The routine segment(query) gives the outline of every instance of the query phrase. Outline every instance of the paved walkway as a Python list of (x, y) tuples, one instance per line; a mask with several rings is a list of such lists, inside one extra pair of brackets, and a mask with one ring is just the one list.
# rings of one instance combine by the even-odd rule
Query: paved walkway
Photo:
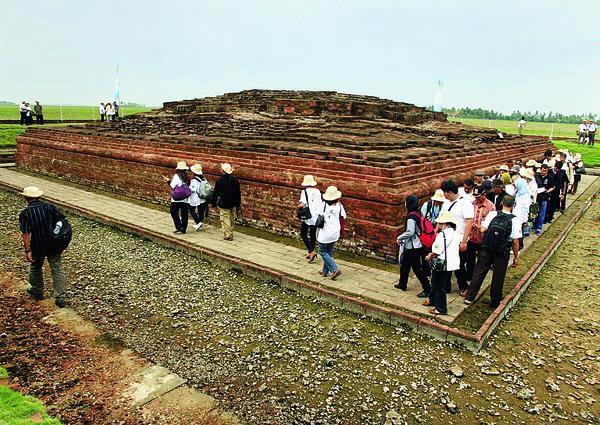
[[(48, 200), (79, 207), (114, 220), (118, 220), (141, 229), (158, 233), (172, 239), (181, 239), (200, 248), (205, 248), (242, 259), (313, 283), (317, 283), (330, 289), (339, 290), (364, 298), (380, 302), (412, 312), (428, 315), (428, 308), (421, 305), (422, 300), (415, 297), (421, 290), (420, 284), (411, 276), (406, 293), (392, 287), (398, 278), (398, 274), (346, 261), (336, 260), (343, 273), (336, 281), (321, 277), (318, 272), (321, 266), (320, 261), (313, 264), (307, 264), (304, 250), (241, 233), (235, 233), (235, 240), (230, 242), (224, 241), (220, 228), (208, 225), (200, 232), (196, 232), (189, 226), (189, 232), (184, 235), (174, 235), (172, 221), (169, 213), (141, 206), (43, 179), (29, 176), (12, 169), (0, 168), (0, 184), (21, 190), (24, 187), (33, 185), (43, 189)], [(448, 315), (437, 317), (442, 320), (452, 322), (465, 308), (454, 282), (452, 294), (448, 294)], [(581, 194), (596, 178), (584, 175), (577, 192)], [(526, 240), (526, 249), (536, 238), (531, 237)], [(483, 287), (488, 287), (491, 276), (489, 276)]]

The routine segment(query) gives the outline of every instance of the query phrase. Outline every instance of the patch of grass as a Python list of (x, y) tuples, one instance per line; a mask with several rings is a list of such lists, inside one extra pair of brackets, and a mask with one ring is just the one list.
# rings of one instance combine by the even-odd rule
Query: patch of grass
[[(549, 137), (552, 135), (553, 139), (568, 138), (575, 138), (578, 125), (576, 124), (554, 123), (554, 132), (552, 132), (553, 123), (539, 122), (528, 122), (523, 131), (523, 135), (531, 135)], [(469, 125), (477, 127), (494, 128), (503, 133), (512, 134), (518, 134), (517, 121), (503, 120), (472, 119), (470, 118), (449, 118), (450, 121), (461, 122), (466, 125)]]
[(600, 146), (596, 146), (580, 145), (575, 142), (567, 141), (553, 141), (553, 144), (559, 149), (567, 149), (573, 153), (581, 153), (584, 163), (585, 167), (600, 167)]
[(99, 335), (94, 339), (97, 344), (103, 345), (108, 347), (116, 351), (121, 351), (125, 347), (125, 343), (121, 338), (110, 333), (106, 332)]
[(9, 147), (16, 147), (16, 137), (21, 134), (25, 131), (25, 127), (17, 125), (6, 125), (0, 124), (0, 148)]
[(61, 422), (48, 416), (42, 403), (34, 397), (29, 396), (25, 396), (6, 387), (0, 386), (0, 424), (15, 425), (27, 425), (31, 424), (52, 425), (60, 425)]
[(6, 369), (2, 367), (0, 367), (0, 379), (4, 379), (8, 378), (8, 373)]
[[(98, 106), (91, 106), (62, 106), (62, 120), (99, 120)], [(9, 119), (20, 120), (20, 115), (19, 110), (17, 105), (0, 105), (0, 120), (11, 120)], [(51, 120), (61, 120), (61, 108), (57, 105), (43, 105), (42, 103), (44, 119)], [(120, 116), (133, 114), (150, 110), (153, 108), (137, 107), (122, 107), (119, 112)], [(33, 109), (33, 103), (29, 103)]]

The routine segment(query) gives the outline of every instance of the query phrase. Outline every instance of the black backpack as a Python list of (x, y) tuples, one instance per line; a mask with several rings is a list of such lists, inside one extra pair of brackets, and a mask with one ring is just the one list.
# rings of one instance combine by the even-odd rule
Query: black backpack
[(47, 204), (47, 208), (51, 218), (50, 225), (48, 231), (49, 238), (48, 251), (49, 254), (60, 254), (68, 247), (72, 238), (72, 227), (64, 215), (52, 204)]
[(512, 220), (515, 216), (511, 214), (507, 214), (499, 212), (491, 221), (489, 226), (483, 237), (483, 246), (492, 252), (499, 253), (503, 252), (510, 248), (510, 245), (512, 241), (511, 235), (512, 231)]

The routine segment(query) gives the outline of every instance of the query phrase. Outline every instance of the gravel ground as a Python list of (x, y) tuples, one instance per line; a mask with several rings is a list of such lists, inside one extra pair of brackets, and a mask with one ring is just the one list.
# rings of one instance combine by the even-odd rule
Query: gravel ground
[[(226, 408), (251, 423), (326, 423), (473, 423), (528, 423), (554, 421), (590, 423), (598, 421), (600, 320), (597, 305), (599, 294), (598, 283), (581, 277), (600, 275), (598, 238), (583, 247), (579, 240), (593, 237), (593, 223), (600, 210), (598, 202), (564, 245), (509, 320), (505, 322), (487, 348), (476, 356), (451, 345), (438, 343), (404, 328), (396, 328), (352, 314), (284, 290), (268, 282), (249, 278), (202, 260), (76, 216), (72, 218), (76, 234), (65, 259), (70, 285), (69, 297), (77, 310), (124, 344), (190, 380), (192, 384), (219, 400)], [(25, 273), (26, 267), (22, 260), (16, 218), (23, 203), (17, 196), (0, 191), (1, 264), (8, 270)], [(583, 263), (561, 260), (562, 254)]]

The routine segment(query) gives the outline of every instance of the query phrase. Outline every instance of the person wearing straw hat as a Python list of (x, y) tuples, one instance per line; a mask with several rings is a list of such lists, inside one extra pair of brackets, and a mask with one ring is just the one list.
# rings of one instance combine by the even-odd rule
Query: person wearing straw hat
[(189, 189), (189, 181), (187, 173), (189, 169), (185, 161), (179, 161), (176, 166), (175, 173), (171, 179), (164, 177), (164, 179), (169, 185), (171, 189), (171, 197), (170, 212), (175, 228), (174, 234), (185, 234), (187, 230), (189, 205), (189, 199), (191, 192)]
[(52, 243), (51, 227), (57, 222), (64, 219), (64, 215), (53, 205), (42, 202), (39, 198), (43, 195), (43, 191), (36, 187), (26, 187), (21, 194), (29, 205), (19, 214), (19, 224), (24, 246), (26, 260), (30, 263), (29, 284), (27, 291), (33, 298), (39, 300), (43, 299), (44, 280), (43, 275), (43, 268), (44, 260), (47, 259), (50, 267), (54, 292), (55, 304), (61, 308), (68, 306), (65, 299), (66, 283), (66, 277), (62, 262), (62, 254), (53, 252)]
[(455, 238), (456, 221), (453, 214), (448, 211), (442, 211), (438, 217), (438, 223), (439, 229), (432, 247), (432, 252), (427, 255), (425, 260), (429, 262), (432, 270), (431, 281), (432, 288), (429, 296), (429, 300), (423, 301), (423, 305), (435, 307), (428, 311), (432, 314), (443, 315), (447, 314), (447, 299), (446, 288), (450, 285), (450, 281), (453, 271), (458, 270), (460, 262), (459, 249), (460, 240)]
[(590, 146), (594, 146), (595, 140), (595, 135), (597, 130), (597, 126), (594, 120), (591, 120), (588, 125), (588, 143)]
[(581, 180), (581, 175), (585, 173), (585, 169), (583, 161), (580, 153), (576, 153), (573, 159), (573, 175), (574, 179), (571, 188), (571, 194), (576, 194), (578, 187), (578, 185)]
[[(342, 273), (333, 258), (333, 253), (335, 244), (342, 235), (345, 227), (346, 213), (344, 208), (339, 200), (343, 194), (334, 186), (329, 186), (323, 195), (324, 202), (319, 213), (323, 218), (317, 221), (317, 240), (320, 254), (324, 262), (322, 270), (318, 272), (321, 276), (326, 277), (331, 273), (331, 279), (336, 280)], [(319, 228), (319, 221), (322, 221), (323, 225)]]
[(195, 175), (191, 178), (190, 185), (191, 194), (189, 200), (189, 211), (195, 223), (192, 227), (196, 230), (201, 230), (203, 226), (203, 222), (208, 213), (208, 200), (210, 199), (212, 192), (212, 188), (209, 182), (203, 175), (202, 167), (200, 164), (196, 164), (190, 167), (190, 171)]
[(421, 212), (425, 218), (429, 220), (432, 224), (436, 225), (436, 220), (441, 210), (443, 203), (446, 202), (442, 189), (437, 189), (431, 199), (422, 205)]
[(224, 240), (233, 241), (233, 232), (235, 224), (235, 217), (236, 211), (241, 207), (241, 194), (240, 185), (238, 179), (232, 175), (234, 169), (230, 163), (223, 163), (221, 166), (222, 175), (216, 182), (212, 196), (212, 200), (211, 204), (219, 208), (221, 227), (224, 234)]
[(307, 207), (311, 217), (301, 221), (300, 234), (303, 241), (307, 249), (307, 253), (306, 257), (309, 263), (313, 262), (317, 255), (315, 250), (316, 244), (316, 221), (319, 214), (322, 210), (322, 195), (319, 189), (316, 188), (317, 182), (313, 175), (305, 175), (301, 184), (303, 188), (300, 197), (298, 206), (299, 210)]
[(502, 179), (504, 173), (508, 173), (509, 169), (509, 168), (506, 164), (502, 164), (498, 169), (495, 175), (493, 177), (492, 175), (492, 180), (497, 179)]

